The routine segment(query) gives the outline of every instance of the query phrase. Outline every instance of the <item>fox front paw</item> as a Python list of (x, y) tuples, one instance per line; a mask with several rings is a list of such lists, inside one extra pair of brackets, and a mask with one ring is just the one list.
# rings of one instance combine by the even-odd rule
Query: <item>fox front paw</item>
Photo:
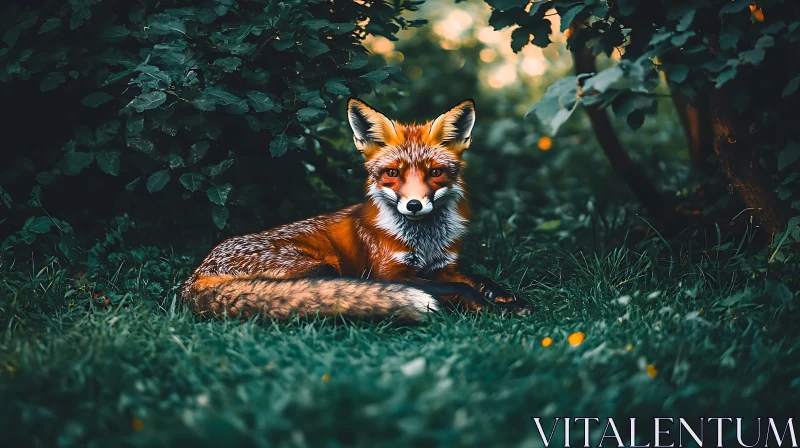
[(530, 305), (523, 300), (519, 300), (496, 282), (490, 278), (482, 275), (473, 275), (472, 277), (475, 282), (475, 287), (483, 296), (488, 301), (496, 306), (502, 315), (529, 315), (531, 312)]
[(472, 277), (475, 282), (475, 288), (489, 301), (495, 304), (499, 304), (516, 302), (516, 297), (507, 291), (501, 286), (493, 280), (488, 277), (481, 275), (473, 275)]

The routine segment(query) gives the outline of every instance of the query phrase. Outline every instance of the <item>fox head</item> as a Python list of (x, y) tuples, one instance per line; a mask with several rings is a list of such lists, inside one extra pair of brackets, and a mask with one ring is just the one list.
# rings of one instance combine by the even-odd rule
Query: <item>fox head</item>
[(351, 98), (348, 103), (348, 119), (354, 134), (355, 145), (366, 157), (365, 165), (369, 175), (367, 182), (367, 195), (384, 210), (391, 210), (395, 218), (412, 221), (420, 220), (446, 210), (454, 210), (454, 205), (464, 194), (464, 185), (461, 175), (464, 165), (462, 154), (469, 146), (475, 119), (475, 105), (472, 99), (465, 100), (433, 120), (422, 124), (402, 124), (392, 120), (360, 99)]

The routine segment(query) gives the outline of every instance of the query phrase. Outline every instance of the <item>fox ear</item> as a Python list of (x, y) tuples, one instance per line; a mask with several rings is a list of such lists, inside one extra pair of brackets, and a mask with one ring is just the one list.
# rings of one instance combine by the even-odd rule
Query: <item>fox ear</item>
[(393, 144), (398, 140), (398, 134), (394, 123), (382, 113), (368, 105), (368, 104), (357, 98), (350, 98), (348, 101), (348, 119), (354, 134), (354, 141), (357, 148), (368, 158), (372, 157), (379, 150), (385, 146)]
[(459, 154), (468, 148), (472, 139), (472, 131), (475, 121), (475, 103), (471, 98), (463, 101), (438, 117), (431, 123), (429, 132), (431, 141), (437, 144), (441, 144), (457, 154)]

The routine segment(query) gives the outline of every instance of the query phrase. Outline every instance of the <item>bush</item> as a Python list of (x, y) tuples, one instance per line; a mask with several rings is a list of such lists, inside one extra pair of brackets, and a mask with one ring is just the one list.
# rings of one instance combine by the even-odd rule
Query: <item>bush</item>
[[(222, 230), (233, 212), (254, 227), (297, 217), (307, 208), (335, 207), (359, 188), (348, 171), (357, 159), (343, 126), (329, 115), (343, 96), (368, 93), (378, 84), (404, 81), (396, 69), (374, 67), (359, 41), (369, 33), (393, 39), (399, 29), (423, 23), (403, 20), (402, 12), (417, 9), (417, 1), (377, 2), (332, 2), (320, 0), (270, 0), (148, 1), (73, 0), (36, 3), (13, 1), (2, 6), (2, 43), (0, 49), (0, 94), (14, 114), (4, 132), (7, 162), (0, 175), (0, 207), (13, 209), (12, 218), (2, 223), (3, 234), (23, 230), (4, 245), (7, 254), (18, 242), (30, 243), (50, 231), (70, 236), (69, 222), (76, 228), (105, 227), (110, 217), (131, 210), (155, 226), (213, 223)], [(35, 186), (31, 202), (23, 202)], [(47, 211), (41, 199), (42, 192), (47, 198)]]
[[(666, 78), (672, 97), (685, 128), (692, 165), (703, 182), (707, 183), (721, 167), (729, 187), (770, 238), (788, 228), (798, 242), (797, 219), (789, 220), (799, 209), (800, 177), (791, 173), (800, 157), (800, 135), (795, 125), (799, 113), (793, 105), (800, 81), (796, 42), (800, 39), (800, 25), (795, 4), (786, 0), (770, 0), (754, 3), (749, 0), (690, 2), (659, 1), (550, 0), (531, 3), (524, 0), (486, 0), (494, 9), (490, 23), (498, 29), (513, 25), (512, 47), (517, 51), (530, 42), (543, 47), (550, 45), (550, 9), (554, 8), (561, 19), (561, 30), (570, 32), (568, 43), (575, 59), (576, 75), (553, 84), (543, 99), (528, 112), (550, 127), (554, 134), (581, 104), (585, 106), (601, 144), (618, 174), (626, 181), (649, 213), (658, 219), (665, 230), (679, 232), (689, 223), (673, 212), (671, 203), (628, 157), (616, 138), (604, 110), (610, 109), (635, 131), (657, 112), (662, 77)], [(619, 63), (598, 72), (593, 61), (597, 55), (618, 54)], [(718, 161), (717, 169), (708, 161), (713, 155)]]

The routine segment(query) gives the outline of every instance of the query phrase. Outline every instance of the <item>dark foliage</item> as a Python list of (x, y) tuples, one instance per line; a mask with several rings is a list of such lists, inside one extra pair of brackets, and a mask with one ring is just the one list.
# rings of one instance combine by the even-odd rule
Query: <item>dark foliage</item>
[(403, 20), (401, 12), (416, 9), (418, 1), (399, 1), (394, 3), (334, 2), (315, 0), (265, 1), (146, 1), (74, 0), (45, 2), (32, 6), (25, 2), (9, 2), (2, 7), (2, 42), (0, 50), (0, 96), (9, 113), (3, 124), (4, 165), (0, 172), (0, 207), (11, 210), (10, 217), (0, 223), (4, 236), (16, 232), (3, 243), (5, 253), (40, 242), (37, 251), (51, 253), (53, 244), (69, 260), (76, 260), (73, 227), (83, 229), (79, 237), (100, 234), (110, 218), (128, 212), (148, 225), (207, 233), (212, 222), (222, 230), (230, 220), (242, 232), (302, 216), (309, 211), (337, 207), (361, 188), (348, 173), (357, 163), (357, 152), (332, 144), (350, 139), (336, 120), (327, 118), (343, 96), (369, 93), (377, 84), (404, 81), (395, 67), (374, 67), (359, 41), (368, 33), (391, 38), (401, 28), (422, 23)]
[[(800, 157), (797, 108), (792, 106), (800, 83), (800, 56), (796, 42), (800, 41), (800, 10), (794, 1), (772, 0), (754, 3), (748, 0), (662, 1), (551, 0), (530, 4), (524, 0), (486, 0), (495, 8), (490, 23), (498, 29), (516, 24), (511, 45), (517, 52), (524, 44), (549, 45), (550, 20), (544, 15), (553, 7), (561, 18), (561, 31), (570, 31), (569, 45), (575, 56), (577, 76), (554, 83), (543, 99), (528, 112), (549, 126), (554, 134), (580, 104), (586, 107), (599, 140), (614, 167), (665, 231), (677, 232), (686, 227), (688, 221), (675, 214), (672, 206), (628, 159), (603, 111), (610, 109), (616, 116), (625, 119), (632, 130), (640, 128), (647, 117), (657, 114), (659, 78), (665, 76), (686, 131), (693, 166), (700, 171), (708, 167), (708, 158), (714, 153), (730, 189), (754, 216), (769, 237), (790, 229), (793, 243), (798, 241), (798, 220), (788, 221), (800, 209), (798, 176), (791, 171)], [(604, 54), (610, 56), (616, 51), (622, 54), (620, 64), (595, 73), (593, 56)], [(707, 170), (702, 181), (709, 183)]]

